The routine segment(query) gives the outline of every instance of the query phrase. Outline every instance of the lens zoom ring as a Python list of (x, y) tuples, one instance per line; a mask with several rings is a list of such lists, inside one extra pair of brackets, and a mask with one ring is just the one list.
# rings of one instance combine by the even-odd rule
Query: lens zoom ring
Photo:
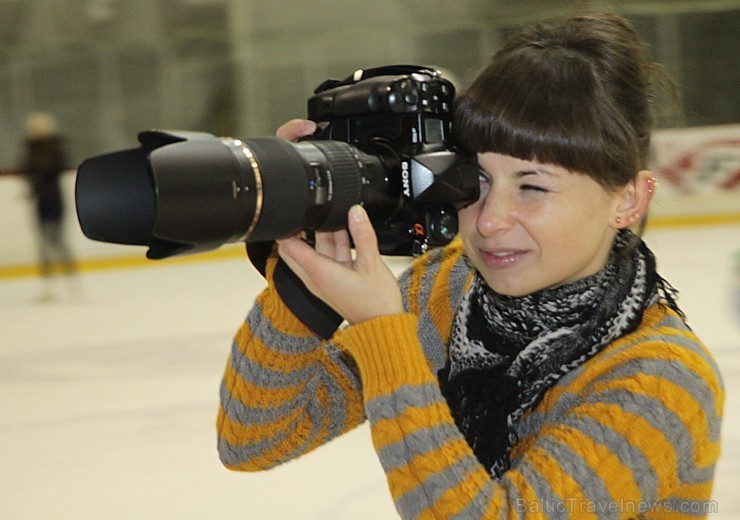
[(361, 187), (362, 177), (358, 161), (349, 144), (341, 142), (330, 142), (312, 141), (315, 145), (326, 157), (331, 166), (332, 178), (332, 198), (329, 213), (324, 223), (320, 228), (325, 229), (336, 229), (346, 227), (348, 210), (353, 205), (361, 202)]

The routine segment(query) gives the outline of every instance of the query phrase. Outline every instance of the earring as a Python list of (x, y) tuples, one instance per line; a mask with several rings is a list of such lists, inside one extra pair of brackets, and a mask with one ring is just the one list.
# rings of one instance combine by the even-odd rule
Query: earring
[(648, 187), (648, 192), (651, 196), (654, 195), (657, 190), (658, 185), (659, 187), (659, 182), (655, 177), (651, 176), (651, 177), (647, 179)]
[(617, 225), (620, 225), (622, 221), (622, 218), (618, 216), (617, 216), (615, 220)]

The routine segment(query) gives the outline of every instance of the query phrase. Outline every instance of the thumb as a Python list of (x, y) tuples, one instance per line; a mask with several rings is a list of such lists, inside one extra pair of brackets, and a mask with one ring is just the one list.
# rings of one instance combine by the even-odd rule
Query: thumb
[(380, 254), (378, 250), (377, 237), (366, 211), (361, 205), (355, 205), (350, 208), (348, 216), (348, 227), (354, 243), (357, 254), (356, 255), (355, 263), (362, 267), (368, 267), (372, 265), (380, 258)]

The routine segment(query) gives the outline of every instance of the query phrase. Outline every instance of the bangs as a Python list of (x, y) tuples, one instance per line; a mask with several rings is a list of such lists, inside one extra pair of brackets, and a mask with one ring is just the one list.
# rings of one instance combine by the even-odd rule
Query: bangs
[(624, 152), (637, 149), (635, 136), (586, 61), (573, 52), (563, 48), (533, 50), (526, 47), (495, 58), (496, 66), (490, 66), (458, 96), (455, 106), (454, 125), (455, 137), (461, 146), (471, 153), (493, 152), (523, 159), (554, 164), (588, 175), (604, 186), (616, 187), (627, 182), (638, 169), (634, 153)]

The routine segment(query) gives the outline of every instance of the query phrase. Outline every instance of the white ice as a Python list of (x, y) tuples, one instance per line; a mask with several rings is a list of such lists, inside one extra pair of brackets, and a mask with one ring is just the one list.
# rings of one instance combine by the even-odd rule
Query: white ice
[[(219, 518), (333, 520), (398, 518), (365, 426), (304, 457), (269, 472), (252, 474), (230, 472), (221, 466), (216, 451), (215, 420), (220, 379), (234, 333), (264, 282), (248, 263), (236, 256), (229, 259), (178, 264), (166, 261), (142, 267), (81, 273), (77, 290), (69, 295), (60, 279), (60, 299), (49, 303), (38, 303), (39, 278), (0, 279), (0, 519), (208, 519)], [(649, 232), (647, 240), (658, 256), (660, 272), (682, 292), (680, 301), (692, 326), (712, 351), (722, 369), (727, 391), (723, 431), (724, 447), (715, 485), (716, 519), (740, 518), (740, 328), (740, 226), (729, 225)], [(402, 261), (394, 260), (394, 269), (401, 269)]]

